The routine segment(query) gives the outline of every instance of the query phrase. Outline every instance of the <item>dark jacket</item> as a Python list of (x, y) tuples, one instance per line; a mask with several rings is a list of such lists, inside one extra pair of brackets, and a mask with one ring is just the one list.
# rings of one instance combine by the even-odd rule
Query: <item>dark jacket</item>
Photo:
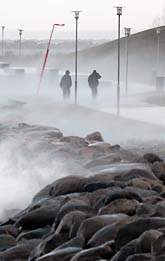
[(90, 88), (95, 87), (97, 87), (99, 83), (99, 78), (100, 80), (101, 76), (99, 73), (95, 72), (93, 72), (88, 78), (88, 83), (90, 87)]
[(66, 73), (62, 78), (60, 82), (60, 87), (63, 88), (67, 88), (65, 89), (70, 88), (71, 88), (72, 84), (72, 80), (70, 75), (66, 75)]

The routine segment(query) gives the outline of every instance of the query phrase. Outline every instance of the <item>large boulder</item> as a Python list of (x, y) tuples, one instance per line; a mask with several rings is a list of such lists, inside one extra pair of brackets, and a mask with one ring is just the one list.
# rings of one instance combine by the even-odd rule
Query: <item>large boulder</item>
[(70, 238), (76, 237), (77, 232), (82, 222), (86, 219), (91, 217), (92, 215), (89, 213), (85, 213), (81, 211), (75, 211), (77, 210), (70, 212), (64, 216), (60, 223), (59, 224), (56, 230), (56, 234), (64, 233), (68, 233)]
[(101, 215), (110, 214), (122, 213), (133, 216), (132, 215), (136, 214), (136, 210), (139, 205), (139, 202), (137, 200), (133, 199), (116, 199), (109, 204), (99, 210), (99, 214)]
[(124, 220), (128, 218), (128, 216), (124, 214), (115, 214), (113, 215), (103, 215), (97, 216), (90, 218), (87, 219), (82, 222), (77, 233), (77, 236), (81, 238), (84, 238), (85, 242), (88, 242), (91, 237), (100, 229), (108, 225)]
[(16, 246), (16, 240), (13, 236), (9, 235), (0, 235), (0, 252), (4, 251), (12, 247)]
[(98, 132), (94, 132), (92, 133), (87, 135), (85, 138), (88, 142), (93, 142), (97, 141), (100, 142), (104, 142), (104, 140), (101, 133), (97, 131)]
[(68, 236), (69, 235), (65, 233), (63, 234), (52, 234), (48, 236), (44, 239), (36, 246), (34, 246), (32, 251), (31, 252), (29, 256), (29, 260), (27, 261), (31, 261), (35, 260), (41, 256), (48, 253), (52, 251), (56, 248), (60, 246), (69, 240)]
[(152, 169), (154, 173), (161, 181), (165, 182), (165, 163), (160, 161), (157, 161), (153, 163), (152, 168)]
[(57, 180), (51, 184), (50, 184), (44, 188), (34, 196), (33, 201), (33, 202), (37, 202), (39, 200), (44, 198), (57, 197), (57, 196), (69, 194), (83, 191), (83, 186), (84, 186), (86, 182), (86, 178), (79, 176), (68, 176)]
[(60, 208), (61, 204), (61, 203), (56, 201), (56, 204), (54, 205), (50, 205), (38, 208), (26, 213), (17, 220), (16, 224), (18, 227), (22, 227), (24, 229), (34, 229), (41, 228), (48, 225), (52, 225), (57, 214)]
[(13, 260), (27, 260), (30, 255), (30, 254), (32, 250), (39, 242), (39, 240), (34, 240), (30, 241), (26, 241), (25, 243), (17, 244), (17, 245), (6, 250), (0, 253), (0, 260), (6, 261)]
[(67, 143), (73, 146), (80, 147), (88, 146), (88, 142), (83, 138), (75, 136), (65, 136), (61, 138), (61, 142)]
[(147, 153), (142, 156), (148, 161), (148, 162), (153, 164), (155, 162), (163, 162), (163, 160), (157, 155), (153, 153)]
[(124, 225), (118, 232), (115, 241), (115, 245), (117, 250), (118, 250), (125, 245), (131, 241), (137, 238), (144, 232), (151, 229), (156, 229), (161, 228), (165, 226), (165, 218), (154, 217), (152, 218), (142, 218), (129, 224)]
[(77, 253), (81, 251), (81, 248), (73, 247), (68, 247), (68, 248), (56, 250), (54, 250), (36, 259), (36, 261), (57, 261), (64, 260), (68, 261), (72, 259), (72, 257), (76, 255)]
[(83, 250), (75, 255), (71, 260), (72, 261), (90, 261), (88, 260), (92, 261), (99, 260), (102, 258), (105, 258), (109, 260), (112, 257), (113, 253), (113, 252), (110, 246), (104, 245), (102, 246), (101, 246), (85, 250)]

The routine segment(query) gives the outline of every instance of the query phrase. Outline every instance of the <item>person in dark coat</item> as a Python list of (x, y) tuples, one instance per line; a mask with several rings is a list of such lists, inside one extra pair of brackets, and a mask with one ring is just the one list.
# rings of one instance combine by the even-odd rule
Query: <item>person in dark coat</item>
[(70, 75), (70, 71), (68, 70), (66, 70), (65, 74), (62, 78), (60, 82), (60, 87), (61, 87), (63, 92), (63, 96), (64, 100), (67, 99), (71, 98), (70, 97), (70, 91), (72, 84), (72, 80)]
[(95, 99), (97, 96), (98, 90), (99, 80), (101, 77), (102, 76), (98, 73), (97, 72), (95, 69), (90, 76), (89, 74), (88, 81), (89, 86), (91, 89), (92, 93), (92, 97)]

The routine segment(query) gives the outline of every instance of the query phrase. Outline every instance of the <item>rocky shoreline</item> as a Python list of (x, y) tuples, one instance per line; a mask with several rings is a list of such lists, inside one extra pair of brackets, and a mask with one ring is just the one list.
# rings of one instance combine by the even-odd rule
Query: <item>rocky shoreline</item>
[(143, 261), (147, 260), (158, 261), (165, 260), (165, 183), (165, 164), (162, 158), (152, 152), (141, 155), (129, 151), (122, 148), (118, 145), (114, 145), (104, 142), (102, 135), (98, 132), (90, 134), (84, 138), (73, 136), (64, 136), (62, 132), (55, 128), (50, 128), (42, 126), (33, 126), (25, 124), (20, 124), (16, 127), (11, 129), (0, 127), (1, 135), (3, 137), (8, 133), (26, 133), (27, 140), (39, 139), (38, 148), (43, 150), (46, 148), (52, 151), (52, 157), (60, 159), (69, 164), (70, 160), (75, 162), (74, 175), (70, 175), (56, 180), (45, 187), (34, 196), (31, 203), (26, 209), (19, 211), (14, 215), (12, 215), (0, 224), (0, 260), (5, 261), (12, 260), (19, 261), (23, 260), (50, 261), (88, 261), (102, 260), (121, 261)]

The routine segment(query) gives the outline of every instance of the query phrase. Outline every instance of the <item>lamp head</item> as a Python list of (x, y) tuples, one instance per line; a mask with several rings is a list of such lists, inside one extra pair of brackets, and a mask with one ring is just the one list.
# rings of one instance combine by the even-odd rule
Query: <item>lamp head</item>
[(122, 11), (123, 7), (122, 6), (119, 6), (115, 7), (117, 10), (117, 15), (120, 15), (118, 16), (122, 15)]
[(72, 11), (75, 15), (75, 19), (79, 19), (80, 12), (83, 12), (81, 11)]
[(5, 26), (1, 26), (2, 30), (6, 29), (5, 28)]
[(25, 30), (21, 29), (18, 29), (19, 35), (22, 35), (22, 32)]

